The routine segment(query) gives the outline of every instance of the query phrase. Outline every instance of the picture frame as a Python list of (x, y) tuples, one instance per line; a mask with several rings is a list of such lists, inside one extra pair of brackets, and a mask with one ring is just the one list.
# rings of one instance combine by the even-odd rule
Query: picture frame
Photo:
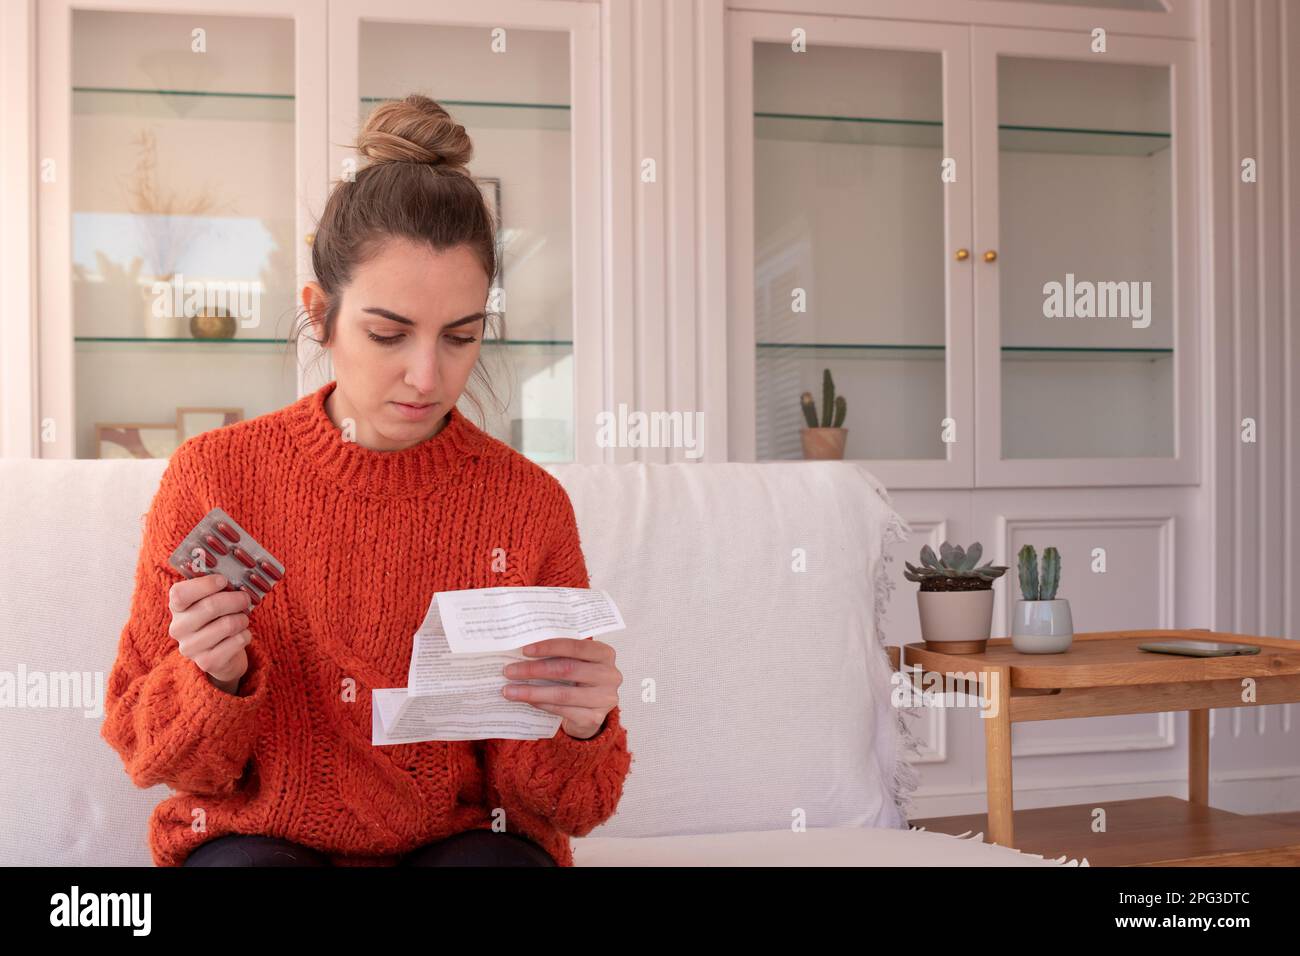
[(152, 459), (169, 458), (179, 445), (176, 426), (171, 423), (96, 423), (96, 454), (99, 459)]
[(226, 426), (243, 420), (244, 409), (236, 407), (177, 407), (175, 426), (178, 438), (178, 445), (193, 436), (212, 429)]
[(504, 288), (505, 278), (505, 247), (502, 235), (502, 190), (500, 177), (473, 177), (483, 195), (489, 211), (493, 218), (497, 261), (497, 273), (490, 282), (490, 287)]

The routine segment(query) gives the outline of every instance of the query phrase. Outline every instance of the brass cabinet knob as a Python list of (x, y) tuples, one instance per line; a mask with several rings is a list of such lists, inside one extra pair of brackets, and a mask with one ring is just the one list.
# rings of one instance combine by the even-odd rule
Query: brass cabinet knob
[(307, 234), (304, 238), (305, 243), (310, 246), (314, 244), (314, 238), (315, 234), (313, 232)]
[(992, 262), (996, 260), (997, 254), (995, 250), (990, 250), (985, 252), (983, 257), (985, 262)]
[(958, 261), (965, 261), (969, 256), (968, 249), (962, 248), (956, 251), (955, 258)]

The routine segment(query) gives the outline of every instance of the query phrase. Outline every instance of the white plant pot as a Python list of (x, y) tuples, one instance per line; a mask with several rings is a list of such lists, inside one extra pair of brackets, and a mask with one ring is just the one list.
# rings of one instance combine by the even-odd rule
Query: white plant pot
[(929, 649), (950, 653), (979, 653), (984, 650), (991, 631), (994, 591), (989, 588), (975, 591), (918, 591), (917, 595), (922, 637)]
[(1073, 639), (1072, 619), (1068, 599), (1055, 599), (1054, 600), (1018, 601), (1016, 605), (1011, 640), (1015, 650), (1022, 653), (1041, 654), (1061, 653), (1069, 648)]
[[(144, 338), (178, 338), (187, 336), (182, 330), (187, 320), (182, 316), (167, 315), (159, 316), (154, 313), (155, 296), (152, 291), (152, 286), (145, 286), (142, 290), (142, 297), (144, 305)], [(171, 296), (170, 285), (167, 292), (160, 295)], [(170, 308), (159, 311), (171, 311)], [(166, 304), (170, 305), (170, 298)]]

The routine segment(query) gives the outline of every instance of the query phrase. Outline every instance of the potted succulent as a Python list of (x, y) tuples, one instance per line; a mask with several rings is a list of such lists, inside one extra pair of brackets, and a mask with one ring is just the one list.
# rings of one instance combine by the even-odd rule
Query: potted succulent
[(1025, 544), (1018, 553), (1019, 578), (1023, 599), (1017, 602), (1012, 631), (1012, 645), (1020, 653), (1060, 653), (1066, 651), (1072, 643), (1073, 633), (1070, 608), (1067, 600), (1056, 598), (1060, 575), (1060, 555), (1055, 547), (1045, 547), (1042, 559), (1042, 574), (1038, 572), (1037, 550), (1031, 545)]
[(905, 578), (920, 584), (917, 597), (922, 636), (928, 648), (955, 654), (976, 654), (984, 651), (991, 632), (993, 604), (993, 582), (1009, 568), (990, 564), (976, 566), (982, 554), (982, 546), (978, 541), (966, 549), (944, 541), (937, 556), (927, 544), (920, 551), (921, 567), (906, 562)]
[(821, 422), (819, 426), (816, 405), (810, 392), (804, 392), (801, 397), (801, 405), (808, 427), (801, 431), (804, 459), (843, 459), (847, 430), (841, 427), (846, 414), (846, 399), (842, 396), (836, 397), (830, 370), (825, 368), (823, 382), (823, 401)]

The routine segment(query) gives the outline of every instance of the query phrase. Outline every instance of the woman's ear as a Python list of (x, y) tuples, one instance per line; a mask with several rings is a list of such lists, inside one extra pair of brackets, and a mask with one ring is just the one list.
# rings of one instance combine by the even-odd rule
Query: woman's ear
[(314, 331), (315, 337), (319, 339), (323, 336), (323, 326), (326, 308), (326, 296), (324, 291), (316, 281), (308, 281), (301, 290), (301, 302), (307, 313)]

